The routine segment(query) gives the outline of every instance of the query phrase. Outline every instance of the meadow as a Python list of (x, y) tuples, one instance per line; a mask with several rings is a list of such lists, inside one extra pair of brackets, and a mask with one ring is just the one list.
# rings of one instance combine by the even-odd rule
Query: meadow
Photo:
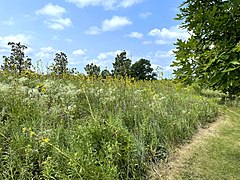
[(197, 128), (215, 120), (219, 113), (218, 106), (213, 100), (201, 95), (192, 87), (181, 88), (172, 80), (139, 81), (129, 78), (117, 78), (107, 77), (106, 79), (77, 76), (64, 75), (60, 77), (48, 75), (11, 75), (1, 72), (0, 81), (0, 179), (121, 179), (146, 179), (149, 170), (152, 165), (162, 161), (167, 161), (169, 154), (173, 148), (187, 140), (196, 132)]

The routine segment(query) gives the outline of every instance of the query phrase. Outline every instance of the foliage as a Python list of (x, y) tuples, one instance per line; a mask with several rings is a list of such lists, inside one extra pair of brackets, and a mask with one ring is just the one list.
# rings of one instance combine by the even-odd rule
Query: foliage
[(109, 77), (107, 76), (111, 76), (111, 73), (110, 72), (107, 68), (105, 69), (101, 72), (101, 76), (104, 78)]
[(120, 76), (125, 77), (130, 75), (131, 60), (128, 58), (127, 57), (126, 51), (121, 52), (118, 56), (118, 53), (117, 56), (115, 58), (115, 62), (113, 63), (113, 67), (112, 74), (115, 76)]
[(67, 73), (68, 71), (67, 65), (68, 65), (67, 55), (65, 53), (61, 52), (60, 53), (56, 53), (55, 56), (54, 61), (55, 63), (51, 65), (49, 69), (53, 72), (58, 75), (61, 75)]
[(0, 71), (0, 179), (130, 179), (146, 179), (146, 175), (149, 165), (160, 160), (166, 160), (172, 147), (188, 138), (195, 132), (197, 127), (211, 121), (218, 113), (217, 106), (206, 98), (198, 96), (195, 92), (190, 89), (177, 90), (177, 86), (170, 81), (135, 81), (126, 77), (118, 78), (107, 77), (103, 80), (83, 76), (66, 74), (61, 78), (54, 78), (58, 75), (52, 74), (35, 76), (34, 74), (15, 76)]
[(26, 70), (30, 70), (32, 64), (31, 62), (31, 58), (30, 58), (27, 56), (25, 56), (24, 50), (28, 49), (27, 48), (27, 46), (23, 45), (22, 46), (20, 42), (18, 43), (10, 42), (7, 44), (11, 46), (11, 53), (10, 57), (3, 56), (4, 61), (3, 64), (2, 66), (1, 64), (1, 69), (4, 70), (12, 72), (16, 72), (20, 74), (22, 74), (22, 72)]
[(92, 76), (96, 76), (97, 78), (100, 74), (101, 70), (100, 71), (100, 66), (94, 65), (92, 62), (91, 64), (87, 64), (84, 68), (87, 74), (87, 75)]
[(182, 28), (186, 29), (191, 35), (189, 39), (185, 41), (179, 39), (176, 44), (177, 48), (175, 52), (176, 58), (172, 65), (178, 68), (174, 72), (177, 79), (186, 84), (190, 84), (196, 82), (203, 86), (211, 88), (215, 90), (219, 90), (230, 95), (240, 95), (240, 0), (208, 0), (204, 1), (194, 0), (186, 0), (180, 7), (180, 12), (175, 19), (183, 21)]
[(138, 80), (152, 80), (156, 79), (157, 74), (154, 72), (153, 71), (153, 67), (152, 69), (151, 64), (149, 60), (144, 59), (140, 59), (140, 60), (136, 62), (133, 64), (132, 64), (130, 73), (132, 78), (133, 77), (136, 78)]

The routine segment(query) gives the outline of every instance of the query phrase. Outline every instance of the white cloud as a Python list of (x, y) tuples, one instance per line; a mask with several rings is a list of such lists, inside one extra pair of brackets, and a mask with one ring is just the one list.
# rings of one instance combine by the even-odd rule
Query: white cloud
[(14, 19), (15, 18), (11, 17), (9, 19), (2, 22), (3, 25), (12, 26), (16, 23), (14, 23)]
[(92, 63), (97, 65), (101, 67), (101, 69), (103, 69), (107, 67), (109, 69), (113, 68), (112, 67), (112, 62), (114, 62), (115, 57), (123, 51), (121, 50), (117, 50), (115, 51), (103, 52), (99, 53), (99, 55), (95, 58), (90, 59), (86, 58), (85, 57), (84, 63), (85, 65), (88, 64)]
[(79, 49), (72, 52), (72, 54), (76, 56), (85, 56), (87, 51), (86, 49)]
[(122, 0), (119, 4), (120, 7), (124, 7), (125, 8), (133, 6), (135, 4), (140, 3), (144, 0)]
[(140, 3), (144, 0), (66, 0), (66, 2), (74, 3), (76, 5), (80, 8), (82, 8), (90, 6), (101, 6), (106, 10), (113, 10), (119, 8), (127, 8), (134, 5), (138, 3)]
[(101, 29), (101, 28), (95, 26), (91, 26), (87, 31), (85, 31), (86, 34), (91, 35), (95, 35), (100, 34), (102, 30)]
[(89, 6), (102, 6), (106, 9), (113, 9), (116, 4), (116, 0), (65, 0), (68, 2), (76, 4), (77, 6), (81, 8)]
[(173, 26), (169, 28), (164, 28), (160, 29), (156, 28), (151, 30), (148, 34), (148, 35), (153, 37), (156, 38), (155, 43), (155, 44), (162, 45), (166, 44), (170, 44), (177, 40), (178, 39), (184, 39), (184, 40), (189, 38), (190, 36), (190, 35), (186, 30), (182, 29), (178, 26)]
[(183, 39), (187, 39), (190, 35), (184, 30), (179, 28), (181, 27), (177, 26), (174, 26), (172, 27), (168, 28), (170, 29), (164, 28), (160, 29), (156, 28), (152, 30), (148, 33), (149, 36), (153, 36), (158, 37), (169, 39), (178, 39), (176, 38)]
[(9, 42), (19, 43), (19, 41), (22, 45), (26, 45), (27, 47), (24, 52), (27, 54), (31, 53), (33, 50), (30, 46), (30, 41), (33, 37), (31, 35), (23, 34), (15, 34), (17, 35), (0, 36), (0, 58), (2, 55), (6, 55), (8, 56), (10, 54), (11, 50), (11, 46), (8, 45)]
[(132, 32), (126, 36), (128, 36), (128, 37), (140, 39), (143, 37), (143, 34), (138, 32)]
[(18, 34), (16, 35), (0, 36), (0, 44), (4, 44), (7, 45), (9, 41), (10, 42), (14, 42), (16, 43), (21, 42), (21, 44), (25, 44), (25, 45), (29, 44), (29, 43), (32, 38), (32, 36), (31, 35), (23, 34)]
[(68, 18), (57, 18), (59, 19), (52, 18), (54, 19), (49, 19), (43, 22), (46, 24), (47, 24), (48, 27), (55, 30), (64, 30), (66, 26), (67, 27), (71, 26), (71, 24), (72, 24), (70, 19)]
[(145, 13), (140, 13), (139, 16), (144, 19), (145, 19), (152, 15), (152, 13), (150, 12), (143, 12)]
[(53, 60), (54, 57), (56, 52), (57, 52), (53, 47), (49, 46), (48, 47), (44, 47), (40, 48), (38, 53), (35, 54), (36, 59), (40, 59), (44, 61), (48, 61)]
[(121, 53), (123, 51), (119, 50), (115, 50), (117, 51), (103, 52), (98, 55), (97, 59), (102, 60), (111, 58), (111, 59), (116, 57), (116, 55)]
[(69, 61), (69, 65), (78, 65), (82, 63), (78, 61)]
[(158, 58), (163, 58), (174, 57), (174, 53), (172, 52), (176, 49), (172, 49), (168, 51), (158, 51), (155, 53), (155, 57)]
[(155, 40), (155, 44), (162, 45), (167, 44), (172, 42), (170, 42), (165, 40), (159, 39), (157, 40)]
[(122, 27), (129, 25), (133, 24), (132, 23), (127, 17), (118, 16), (113, 16), (111, 19), (107, 19), (102, 22), (102, 30), (105, 31), (114, 31)]
[(44, 23), (47, 24), (48, 28), (50, 28), (56, 30), (63, 30), (67, 27), (71, 26), (72, 23), (70, 18), (64, 18), (63, 15), (64, 14), (67, 12), (63, 7), (57, 5), (53, 5), (50, 3), (46, 5), (41, 9), (36, 11), (36, 15), (43, 15), (48, 16), (48, 19), (45, 20)]
[(155, 71), (160, 70), (158, 69), (163, 69), (161, 65), (157, 64), (151, 64), (151, 66), (154, 70)]
[[(8, 53), (10, 52), (10, 48), (11, 48), (8, 44), (8, 42), (12, 42), (19, 43), (19, 42), (23, 45), (27, 45), (27, 47), (30, 43), (30, 39), (31, 41), (32, 37), (31, 35), (23, 34), (16, 34), (16, 35), (0, 36), (0, 47), (1, 51), (0, 52), (3, 53)], [(24, 51), (27, 53), (31, 52), (32, 50), (33, 49), (29, 47)]]
[(57, 51), (52, 47), (50, 46), (46, 47), (44, 47), (40, 48), (40, 52), (47, 53), (53, 53)]
[(55, 17), (61, 17), (65, 12), (66, 14), (66, 12), (65, 8), (62, 7), (57, 5), (53, 5), (50, 3), (49, 3), (46, 5), (41, 9), (36, 11), (36, 15), (43, 15)]
[(120, 29), (125, 26), (131, 25), (132, 23), (127, 17), (119, 16), (114, 16), (110, 19), (105, 19), (102, 23), (101, 27), (93, 26), (92, 26), (84, 33), (91, 35), (96, 35), (101, 33), (102, 32), (111, 31), (115, 31)]
[(165, 71), (173, 71), (174, 69), (174, 67), (169, 66), (165, 66), (167, 67), (164, 67)]

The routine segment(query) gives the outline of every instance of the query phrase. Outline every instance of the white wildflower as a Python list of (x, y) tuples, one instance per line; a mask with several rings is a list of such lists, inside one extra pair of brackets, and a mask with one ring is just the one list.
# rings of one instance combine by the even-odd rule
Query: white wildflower
[(6, 84), (0, 83), (0, 91), (3, 92), (9, 92), (12, 88), (12, 86), (8, 84)]
[(18, 79), (18, 82), (21, 84), (23, 84), (27, 82), (28, 80), (28, 78), (26, 77), (22, 77)]
[(55, 87), (56, 86), (54, 81), (52, 80), (47, 80), (44, 82), (44, 86), (46, 89), (50, 89)]
[(28, 95), (31, 97), (38, 97), (40, 94), (38, 90), (34, 88), (35, 89), (31, 89), (28, 91)]
[(29, 89), (27, 86), (20, 86), (19, 91), (23, 93), (27, 93)]

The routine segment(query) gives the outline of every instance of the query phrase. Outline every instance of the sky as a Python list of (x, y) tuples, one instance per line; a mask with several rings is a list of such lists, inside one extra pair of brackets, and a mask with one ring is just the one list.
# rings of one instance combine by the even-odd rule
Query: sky
[(57, 0), (2, 0), (0, 3), (0, 64), (3, 60), (1, 56), (10, 54), (10, 47), (6, 44), (9, 42), (20, 42), (28, 47), (25, 52), (32, 60), (35, 65), (38, 60), (41, 60), (42, 64), (39, 68), (44, 70), (46, 66), (50, 66), (57, 52), (63, 52), (67, 55), (70, 68), (76, 67), (79, 72), (84, 73), (84, 68), (86, 64), (93, 63), (99, 65), (102, 70), (106, 68), (111, 71), (115, 56), (125, 50), (133, 63), (142, 58), (150, 60), (153, 68), (161, 67), (165, 77), (170, 77), (172, 72), (170, 65), (174, 58), (173, 49), (174, 51), (176, 39), (185, 39), (189, 37), (188, 33), (178, 26), (182, 23), (173, 19), (178, 12), (179, 6), (184, 0)]

